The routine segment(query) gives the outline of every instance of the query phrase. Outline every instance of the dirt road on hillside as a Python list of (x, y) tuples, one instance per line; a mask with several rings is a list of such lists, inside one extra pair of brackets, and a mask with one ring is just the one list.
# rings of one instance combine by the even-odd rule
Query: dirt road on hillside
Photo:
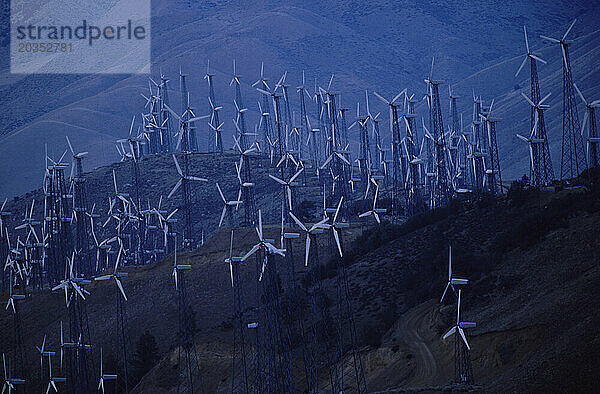
[(437, 305), (436, 300), (432, 300), (425, 303), (421, 304), (406, 312), (399, 321), (396, 331), (399, 336), (399, 343), (401, 347), (410, 357), (407, 361), (407, 373), (399, 386), (406, 387), (419, 387), (436, 385), (446, 381), (447, 376), (440, 376), (441, 368), (434, 354), (434, 349), (440, 347), (434, 346), (433, 341), (441, 341), (437, 334), (433, 332), (430, 326), (431, 315)]

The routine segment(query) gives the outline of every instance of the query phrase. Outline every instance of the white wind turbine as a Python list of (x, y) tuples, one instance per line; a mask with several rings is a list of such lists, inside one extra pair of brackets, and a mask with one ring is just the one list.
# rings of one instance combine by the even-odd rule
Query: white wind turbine
[(122, 142), (118, 142), (114, 144), (121, 158), (121, 160), (119, 161), (123, 162), (132, 157), (131, 153), (126, 152)]
[(106, 260), (105, 263), (105, 268), (108, 266), (109, 254), (111, 247), (111, 243), (117, 240), (117, 236), (110, 238), (106, 239), (99, 242), (95, 233), (94, 228), (94, 224), (93, 220), (90, 220), (91, 231), (92, 235), (96, 248), (96, 271), (100, 270), (99, 269), (99, 263), (101, 252), (104, 254)]
[(124, 248), (120, 240), (119, 242), (119, 249), (115, 263), (115, 265), (112, 273), (104, 275), (99, 276), (94, 279), (97, 281), (102, 281), (107, 280), (114, 279), (117, 286), (121, 294), (125, 301), (128, 301), (122, 285), (121, 278), (129, 276), (127, 272), (119, 272), (118, 270), (119, 264), (121, 257), (124, 252)]
[(60, 344), (61, 342), (60, 349), (60, 367), (62, 371), (63, 364), (64, 350), (67, 349), (74, 349), (77, 345), (76, 343), (72, 342), (65, 342), (64, 339), (63, 327), (63, 323), (61, 320), (60, 325)]
[(308, 266), (310, 249), (311, 243), (311, 238), (318, 234), (322, 234), (324, 229), (329, 229), (330, 225), (326, 223), (329, 219), (325, 218), (318, 222), (314, 224), (309, 228), (305, 225), (290, 211), (289, 214), (296, 224), (306, 233), (305, 250), (305, 266)]
[(385, 213), (387, 210), (384, 208), (378, 208), (376, 207), (377, 203), (379, 188), (379, 184), (377, 182), (376, 185), (374, 197), (373, 202), (372, 209), (363, 213), (362, 213), (358, 216), (361, 218), (369, 216), (374, 216), (374, 217), (378, 224), (381, 224), (381, 221), (379, 215)]
[(567, 36), (572, 29), (577, 20), (576, 18), (571, 24), (563, 36), (560, 40), (542, 35), (539, 36), (543, 39), (551, 42), (560, 44), (563, 56), (563, 61), (566, 69), (570, 68), (570, 66), (568, 63), (567, 54), (567, 46), (572, 42), (566, 40)]
[(442, 296), (440, 300), (440, 304), (443, 300), (448, 289), (451, 288), (456, 295), (456, 291), (454, 287), (456, 285), (464, 285), (468, 284), (468, 279), (453, 278), (452, 273), (452, 253), (451, 246), (449, 246), (449, 250), (448, 271), (448, 281)]
[(325, 169), (326, 166), (336, 157), (337, 157), (344, 163), (349, 166), (351, 165), (350, 161), (344, 156), (344, 152), (334, 151), (323, 163), (320, 167), (321, 170)]
[(5, 225), (4, 221), (11, 215), (11, 211), (5, 211), (5, 207), (7, 203), (8, 198), (6, 198), (2, 204), (0, 208), (0, 238), (3, 236), (4, 232)]
[[(185, 134), (188, 133), (189, 128), (189, 124), (193, 123), (197, 121), (209, 118), (211, 115), (196, 116), (190, 109), (185, 110), (183, 114), (179, 115), (168, 106), (169, 105), (164, 104), (165, 108), (180, 122), (180, 129), (178, 133), (178, 140), (176, 146), (176, 151), (180, 146)], [(188, 107), (189, 109), (189, 93), (188, 94)], [(189, 135), (185, 135), (186, 138), (189, 138)], [(192, 118), (188, 118), (191, 114)], [(185, 147), (189, 149), (189, 146)]]
[[(398, 106), (397, 101), (402, 95), (406, 95), (407, 91), (406, 87), (405, 89), (398, 93), (395, 97), (388, 101), (379, 94), (377, 92), (373, 92), (374, 95), (382, 102), (390, 107), (390, 128), (394, 128), (394, 108)], [(397, 122), (400, 119), (396, 119)]]
[(280, 167), (284, 162), (285, 164), (285, 168), (288, 168), (289, 164), (289, 161), (292, 161), (295, 166), (296, 170), (300, 165), (298, 161), (295, 157), (293, 152), (291, 151), (286, 151), (281, 157), (279, 161), (276, 165), (275, 167)]
[(531, 52), (528, 41), (527, 32), (525, 25), (523, 28), (524, 30), (524, 34), (527, 52), (520, 66), (515, 75), (515, 77), (517, 76), (525, 65), (528, 59), (531, 59), (539, 61), (545, 64), (548, 63), (537, 55), (532, 52)]
[[(218, 182), (216, 184), (217, 189), (224, 205), (220, 219), (219, 224), (219, 229), (221, 227), (226, 214), (229, 212), (231, 216), (233, 207), (238, 207), (238, 205), (242, 204), (241, 196), (242, 192), (240, 188), (238, 195), (237, 200), (228, 200), (226, 199)], [(232, 225), (232, 223), (229, 224)]]
[(5, 265), (5, 271), (8, 267), (10, 270), (9, 293), (9, 297), (5, 309), (7, 310), (12, 307), (13, 314), (16, 314), (16, 301), (20, 301), (25, 300), (25, 294), (17, 294), (13, 293), (13, 282), (12, 278), (13, 262), (9, 255), (7, 258), (7, 261)]
[(4, 379), (4, 383), (2, 393), (4, 393), (8, 388), (8, 394), (9, 394), (14, 391), (16, 392), (18, 390), (14, 387), (17, 385), (22, 385), (25, 383), (25, 379), (10, 377), (9, 374), (9, 370), (7, 369), (6, 358), (4, 352), (2, 356), (3, 360)]
[(342, 204), (343, 200), (343, 196), (341, 196), (333, 217), (332, 222), (330, 225), (337, 247), (340, 257), (343, 257), (343, 255), (338, 228), (347, 228), (349, 225), (349, 223), (344, 223), (342, 222), (338, 223), (337, 220)]
[(263, 228), (262, 223), (262, 218), (261, 209), (258, 212), (258, 225), (255, 229), (258, 237), (259, 242), (251, 248), (251, 250), (242, 257), (242, 261), (246, 260), (255, 253), (259, 250), (263, 250), (264, 254), (264, 257), (260, 275), (258, 280), (261, 281), (267, 264), (268, 256), (271, 254), (276, 254), (281, 256), (285, 256), (285, 249), (279, 249), (272, 244), (272, 240), (264, 238)]
[(58, 388), (56, 384), (59, 383), (66, 383), (66, 379), (65, 377), (61, 377), (53, 376), (52, 369), (52, 365), (51, 356), (49, 355), (48, 354), (49, 377), (49, 382), (46, 390), (46, 394), (48, 394), (52, 388), (57, 394), (58, 392)]
[(117, 379), (117, 375), (115, 374), (107, 374), (103, 373), (103, 363), (102, 348), (100, 348), (100, 379), (98, 387), (98, 391), (102, 390), (103, 394), (105, 393), (104, 381), (116, 381)]
[(174, 278), (174, 279), (176, 290), (178, 289), (178, 284), (179, 272), (182, 271), (187, 271), (191, 270), (191, 265), (187, 264), (178, 264), (177, 259), (177, 242), (175, 239), (174, 256), (174, 264), (172, 274)]
[(37, 346), (36, 347), (37, 350), (40, 355), (40, 360), (41, 374), (43, 374), (43, 359), (46, 355), (47, 357), (54, 356), (55, 356), (56, 352), (47, 350), (45, 349), (46, 339), (46, 335), (44, 335), (43, 341), (41, 347)]
[(233, 76), (231, 81), (229, 85), (231, 86), (232, 85), (235, 83), (237, 85), (241, 85), (240, 78), (239, 80), (240, 76), (236, 71), (236, 62), (234, 58), (233, 63)]
[(234, 287), (234, 263), (238, 263), (242, 261), (243, 261), (243, 257), (233, 256), (233, 246), (234, 230), (232, 230), (231, 233), (230, 240), (229, 257), (225, 259), (225, 262), (229, 264), (230, 277), (232, 288)]
[(547, 109), (550, 107), (548, 105), (544, 105), (543, 102), (550, 97), (551, 93), (545, 96), (537, 105), (532, 102), (526, 95), (522, 93), (523, 96), (526, 100), (532, 107), (536, 109), (535, 114), (534, 125), (528, 138), (519, 134), (516, 134), (517, 137), (523, 141), (529, 143), (530, 157), (530, 161), (531, 169), (533, 170), (535, 166), (535, 162), (534, 158), (536, 153), (539, 149), (543, 149), (542, 146), (546, 140), (539, 135), (538, 124), (539, 116), (542, 111)]
[[(73, 252), (71, 258), (67, 258), (65, 270), (65, 279), (61, 280), (61, 283), (51, 289), (55, 291), (62, 289), (64, 290), (66, 306), (69, 307), (69, 305), (74, 293), (76, 297), (78, 296), (85, 300), (85, 295), (90, 293), (82, 287), (82, 285), (90, 282), (77, 277), (76, 276), (73, 271), (74, 260), (75, 252)], [(71, 296), (69, 296), (69, 290), (72, 290)]]
[(33, 199), (29, 210), (25, 206), (25, 214), (23, 219), (23, 223), (14, 229), (17, 230), (28, 228), (28, 234), (27, 239), (32, 233), (37, 243), (40, 242), (34, 226), (41, 223), (33, 218), (33, 213), (35, 205), (35, 199)]
[(84, 157), (88, 155), (89, 152), (86, 151), (84, 152), (75, 153), (75, 152), (69, 139), (68, 136), (65, 136), (69, 147), (69, 149), (72, 155), (71, 174), (70, 178), (72, 179), (73, 177), (73, 173), (75, 169), (75, 163), (79, 163)]
[(265, 88), (268, 90), (270, 90), (270, 88), (268, 84), (267, 85), (267, 80), (264, 76), (264, 62), (261, 62), (260, 78), (250, 86), (255, 87), (257, 86), (255, 85), (261, 84), (263, 88)]
[(457, 316), (456, 323), (443, 337), (443, 340), (454, 334), (458, 331), (468, 350), (470, 350), (470, 347), (467, 341), (466, 336), (463, 329), (473, 328), (477, 326), (475, 322), (460, 322), (460, 311), (461, 293), (460, 289), (458, 295)]
[(209, 96), (208, 100), (212, 110), (211, 118), (209, 122), (208, 123), (209, 127), (215, 132), (215, 147), (218, 143), (219, 138), (221, 131), (221, 130), (225, 123), (221, 121), (221, 123), (217, 125), (213, 125), (215, 117), (218, 113), (218, 111), (222, 110), (223, 106), (215, 106), (213, 102)]
[(586, 112), (582, 123), (581, 134), (585, 136), (585, 128), (588, 121), (590, 121), (587, 138), (587, 151), (588, 161), (591, 167), (598, 165), (597, 159), (598, 149), (597, 147), (600, 142), (600, 136), (597, 135), (596, 122), (595, 109), (600, 107), (600, 100), (596, 100), (590, 103), (586, 101), (578, 86), (574, 83), (574, 86), (578, 94), (586, 106)]
[(290, 212), (292, 209), (292, 187), (299, 185), (295, 181), (299, 175), (303, 172), (304, 168), (302, 168), (294, 174), (287, 182), (283, 180), (270, 174), (268, 176), (280, 184), (284, 187), (284, 193), (287, 199), (288, 205)]
[(208, 182), (208, 179), (198, 177), (189, 175), (187, 174), (183, 174), (182, 170), (177, 160), (175, 155), (173, 153), (173, 158), (175, 163), (178, 174), (179, 174), (180, 178), (173, 188), (169, 194), (167, 198), (170, 198), (178, 189), (181, 185), (184, 180), (187, 181), (191, 181)]
[(162, 215), (161, 211), (157, 211), (163, 232), (164, 236), (164, 246), (165, 250), (167, 249), (168, 245), (168, 236), (173, 234), (169, 231), (171, 230), (171, 225), (177, 222), (177, 219), (173, 217), (178, 210), (176, 207), (170, 214), (168, 214), (166, 218)]
[(242, 178), (242, 174), (243, 158), (241, 157), (239, 163), (235, 162), (234, 164), (236, 169), (236, 172), (240, 188), (244, 189), (253, 187), (256, 185), (252, 182), (248, 182), (243, 180)]

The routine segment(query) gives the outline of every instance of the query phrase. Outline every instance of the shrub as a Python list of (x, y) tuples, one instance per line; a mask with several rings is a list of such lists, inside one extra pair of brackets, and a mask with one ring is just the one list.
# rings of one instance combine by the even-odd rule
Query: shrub
[(131, 364), (133, 368), (132, 377), (135, 383), (139, 382), (146, 373), (152, 369), (159, 359), (159, 354), (157, 344), (154, 336), (147, 329), (144, 334), (141, 335), (136, 345), (136, 348), (131, 361)]
[(293, 213), (302, 221), (308, 221), (314, 217), (316, 204), (314, 201), (304, 200), (296, 206), (296, 212)]
[(525, 174), (521, 180), (517, 180), (512, 182), (507, 194), (508, 202), (513, 206), (520, 207), (528, 200), (531, 195), (535, 190), (528, 185), (529, 181)]

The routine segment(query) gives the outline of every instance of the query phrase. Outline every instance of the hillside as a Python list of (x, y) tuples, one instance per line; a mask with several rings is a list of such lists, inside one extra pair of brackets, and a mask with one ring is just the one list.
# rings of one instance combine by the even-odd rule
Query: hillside
[[(380, 227), (355, 227), (343, 234), (347, 275), (364, 367), (370, 392), (416, 388), (439, 391), (453, 376), (453, 341), (443, 342), (440, 337), (452, 325), (455, 315), (453, 294), (440, 306), (439, 298), (446, 282), (448, 244), (453, 247), (453, 268), (458, 276), (468, 278), (471, 282), (464, 288), (461, 312), (467, 320), (477, 322), (477, 328), (467, 330), (476, 385), (485, 392), (593, 392), (597, 375), (600, 370), (598, 327), (600, 316), (593, 302), (600, 296), (599, 241), (596, 232), (600, 224), (600, 198), (598, 193), (579, 189), (537, 192), (514, 187), (507, 196), (453, 204), (448, 207), (417, 216), (400, 225), (385, 224)], [(231, 339), (232, 296), (227, 263), (229, 230), (225, 229), (215, 234), (202, 248), (180, 255), (179, 261), (193, 265), (186, 282), (196, 318), (196, 340), (206, 392), (225, 392), (229, 390)], [(162, 359), (154, 369), (144, 377), (135, 392), (152, 393), (174, 392), (176, 361), (174, 346), (177, 312), (173, 282), (171, 282), (172, 256), (156, 264), (127, 269), (130, 275), (123, 281), (127, 295), (127, 334), (133, 343), (145, 328), (156, 337)], [(34, 347), (47, 332), (50, 347), (56, 347), (59, 321), (66, 318), (63, 298), (59, 294), (37, 293), (25, 302), (24, 320), (26, 348), (31, 350), (30, 360), (35, 366)], [(94, 344), (104, 347), (105, 354), (115, 353), (115, 285), (96, 282), (89, 287), (91, 294), (86, 302)], [(326, 235), (319, 238), (322, 268), (319, 274), (328, 298), (334, 299), (336, 275)], [(234, 255), (241, 255), (256, 242), (253, 229), (240, 229), (235, 232)], [(240, 266), (244, 298), (251, 301), (255, 280), (252, 264)], [(301, 278), (307, 275), (300, 253), (296, 252), (294, 261), (295, 271)], [(2, 313), (0, 330), (7, 333), (11, 320)], [(278, 239), (279, 227), (267, 226), (267, 236)], [(353, 392), (352, 380), (348, 378), (346, 392)], [(303, 251), (301, 238), (292, 250)], [(317, 283), (305, 280), (310, 293)], [(299, 368), (303, 361), (298, 355), (293, 361)], [(298, 373), (297, 387), (301, 390), (303, 381)]]
[[(222, 211), (223, 205), (216, 186), (218, 182), (226, 198), (232, 201), (238, 197), (239, 185), (234, 164), (239, 162), (239, 155), (229, 150), (223, 157), (205, 153), (190, 154), (190, 174), (208, 179), (208, 182), (195, 182), (191, 184), (191, 194), (193, 231), (198, 242), (204, 230), (206, 238), (217, 229)], [(175, 226), (176, 231), (183, 234), (183, 197), (180, 189), (171, 198), (167, 198), (173, 187), (179, 179), (172, 154), (144, 156), (138, 163), (140, 176), (140, 192), (143, 210), (149, 206), (156, 208), (162, 196), (162, 209), (170, 213), (175, 209), (180, 209), (175, 218), (181, 219)], [(106, 219), (109, 206), (109, 198), (115, 198), (112, 175), (114, 169), (120, 192), (133, 194), (132, 170), (130, 161), (114, 163), (85, 173), (88, 210), (94, 205), (94, 212), (102, 215), (102, 224)], [(272, 170), (268, 158), (258, 157), (252, 159), (255, 188), (255, 205), (257, 210), (262, 210), (265, 220), (276, 222), (280, 220), (280, 213), (281, 187), (274, 181), (268, 177), (268, 173), (277, 173)], [(6, 209), (14, 213), (8, 219), (9, 228), (13, 228), (21, 223), (26, 206), (30, 207), (35, 199), (34, 218), (43, 216), (44, 200), (42, 189), (38, 189), (7, 201)], [(304, 200), (319, 201), (321, 192), (317, 178), (302, 175), (299, 179), (301, 183), (301, 193), (298, 200), (299, 204)], [(97, 229), (99, 241), (114, 234), (114, 223)], [(241, 224), (244, 219), (244, 209), (240, 208), (231, 215), (235, 225)], [(35, 175), (41, 186), (43, 178), (43, 170)], [(71, 173), (68, 167), (65, 171), (66, 177)], [(228, 216), (223, 223), (228, 226)], [(83, 167), (88, 168), (86, 160)]]
[[(231, 78), (232, 62), (236, 58), (243, 83), (243, 92), (252, 122), (258, 122), (257, 92), (249, 85), (258, 78), (261, 60), (265, 62), (267, 76), (272, 83), (287, 69), (290, 86), (297, 86), (304, 69), (311, 91), (315, 78), (322, 86), (335, 73), (335, 89), (343, 94), (343, 104), (353, 109), (357, 101), (364, 100), (364, 90), (375, 91), (389, 97), (406, 87), (418, 97), (426, 90), (422, 80), (427, 75), (432, 56), (436, 57), (435, 76), (454, 86), (463, 99), (458, 104), (467, 124), (471, 113), (471, 88), (488, 102), (495, 96), (498, 115), (505, 119), (499, 130), (499, 141), (507, 178), (517, 178), (527, 169), (526, 149), (515, 141), (514, 133), (525, 128), (528, 109), (515, 90), (514, 85), (526, 86), (527, 72), (513, 78), (524, 50), (522, 26), (528, 25), (532, 47), (541, 49), (549, 64), (539, 69), (543, 92), (553, 91), (550, 134), (554, 154), (560, 137), (560, 51), (541, 42), (539, 33), (558, 37), (574, 17), (580, 18), (571, 34), (574, 41), (572, 55), (575, 78), (587, 97), (597, 97), (600, 78), (598, 71), (598, 5), (587, 2), (505, 2), (500, 5), (490, 1), (474, 5), (454, 5), (437, 1), (418, 4), (381, 0), (366, 5), (360, 1), (341, 2), (287, 1), (234, 2), (230, 1), (208, 2), (171, 0), (153, 3), (153, 76), (161, 70), (170, 78), (171, 98), (177, 98), (179, 68), (189, 74), (188, 84), (193, 105), (201, 113), (208, 112), (207, 87), (203, 77), (207, 59), (215, 75), (218, 101), (224, 106), (224, 142), (230, 146), (233, 129), (233, 90), (227, 85)], [(141, 75), (9, 75), (7, 60), (0, 64), (0, 91), (4, 110), (0, 115), (0, 154), (5, 164), (0, 171), (0, 198), (19, 195), (38, 187), (38, 172), (43, 169), (44, 146), (47, 142), (52, 155), (61, 155), (65, 134), (82, 150), (90, 151), (88, 164), (93, 168), (119, 159), (111, 141), (125, 136), (131, 117), (143, 111), (144, 101), (139, 94), (147, 89), (147, 78)], [(0, 54), (8, 54), (7, 31), (0, 31)], [(201, 144), (205, 149), (212, 139), (207, 126), (200, 135)], [(371, 96), (373, 108), (385, 114), (387, 109)], [(442, 90), (444, 107), (448, 106), (445, 86)], [(424, 114), (425, 104), (421, 103), (417, 112)], [(0, 17), (5, 23), (8, 16), (4, 12)], [(293, 108), (298, 99), (292, 94)], [(381, 130), (389, 128), (384, 122)]]

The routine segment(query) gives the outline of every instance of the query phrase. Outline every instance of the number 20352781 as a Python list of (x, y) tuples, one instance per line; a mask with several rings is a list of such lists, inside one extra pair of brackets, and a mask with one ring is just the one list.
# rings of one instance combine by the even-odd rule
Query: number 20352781
[(27, 43), (19, 42), (17, 50), (18, 52), (29, 53), (45, 52), (46, 53), (69, 53), (73, 51), (73, 47), (72, 43), (50, 43), (52, 42), (44, 43)]

